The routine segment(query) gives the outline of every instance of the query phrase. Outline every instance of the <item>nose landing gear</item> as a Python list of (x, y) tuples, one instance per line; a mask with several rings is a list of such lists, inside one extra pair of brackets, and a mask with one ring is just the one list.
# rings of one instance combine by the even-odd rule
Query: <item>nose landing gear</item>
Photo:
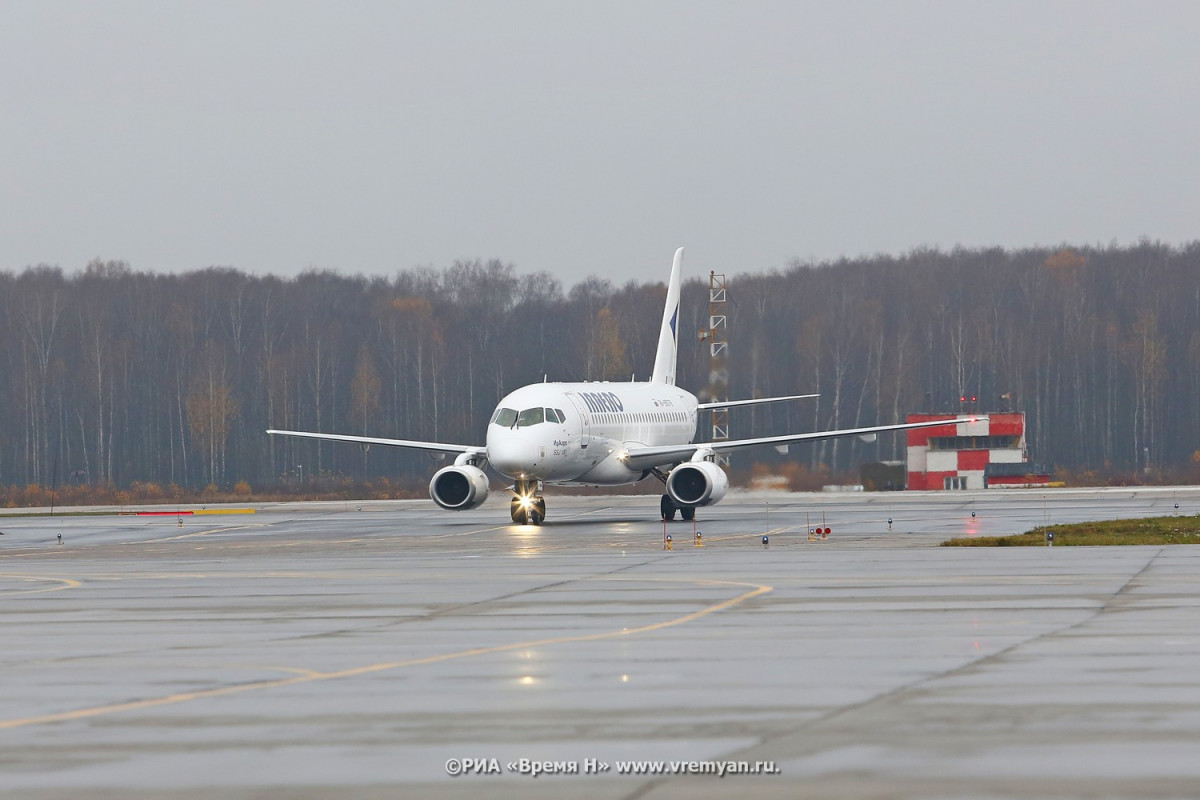
[(538, 486), (537, 481), (518, 480), (513, 488), (514, 496), (510, 504), (510, 515), (514, 523), (524, 525), (540, 525), (546, 515), (546, 506), (544, 497), (536, 493)]

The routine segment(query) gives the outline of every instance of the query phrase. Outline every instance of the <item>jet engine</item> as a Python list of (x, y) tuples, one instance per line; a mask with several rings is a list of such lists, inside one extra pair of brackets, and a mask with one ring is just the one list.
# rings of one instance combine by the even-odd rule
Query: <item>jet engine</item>
[(678, 505), (700, 507), (716, 504), (725, 496), (728, 486), (728, 476), (717, 464), (707, 461), (696, 461), (680, 464), (671, 471), (666, 484), (666, 492)]
[(432, 476), (429, 489), (431, 498), (438, 506), (450, 510), (466, 510), (478, 507), (487, 499), (489, 492), (488, 478), (480, 468), (468, 464), (443, 467)]

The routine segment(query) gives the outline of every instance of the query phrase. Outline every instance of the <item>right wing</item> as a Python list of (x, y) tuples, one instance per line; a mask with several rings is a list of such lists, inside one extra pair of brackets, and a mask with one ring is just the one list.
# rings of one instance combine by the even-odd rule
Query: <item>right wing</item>
[(480, 456), (486, 456), (487, 447), (420, 441), (380, 438), (346, 435), (291, 431), (270, 429), (265, 432), (271, 435), (281, 435), (323, 440), (350, 442), (361, 444), (375, 444), (408, 448), (450, 454), (461, 454), (465, 453)]

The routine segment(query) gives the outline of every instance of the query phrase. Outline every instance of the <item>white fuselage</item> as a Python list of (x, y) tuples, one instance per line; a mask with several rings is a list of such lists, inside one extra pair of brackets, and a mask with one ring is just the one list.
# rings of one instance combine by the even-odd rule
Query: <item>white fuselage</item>
[(488, 459), (494, 469), (510, 478), (556, 484), (617, 485), (639, 481), (646, 473), (640, 469), (631, 469), (622, 459), (628, 447), (684, 444), (692, 442), (696, 432), (698, 400), (694, 395), (669, 383), (593, 382), (587, 383), (548, 383), (525, 386), (503, 397), (492, 417), (486, 435)]

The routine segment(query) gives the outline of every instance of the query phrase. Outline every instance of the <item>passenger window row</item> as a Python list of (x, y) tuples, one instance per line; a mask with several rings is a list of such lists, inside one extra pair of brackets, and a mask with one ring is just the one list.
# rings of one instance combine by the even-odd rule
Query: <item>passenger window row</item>
[[(560, 409), (536, 407), (518, 411), (507, 408), (498, 408), (490, 423), (505, 427), (528, 427), (548, 422), (561, 424), (566, 422), (566, 414)], [(683, 412), (629, 413), (625, 414), (609, 413), (600, 413), (595, 415), (598, 422), (618, 422), (622, 421), (645, 422), (687, 422), (687, 415)]]
[(597, 421), (604, 423), (617, 422), (687, 422), (687, 415), (683, 412), (664, 412), (642, 413), (638, 412), (628, 413), (611, 413), (604, 412), (595, 414)]

